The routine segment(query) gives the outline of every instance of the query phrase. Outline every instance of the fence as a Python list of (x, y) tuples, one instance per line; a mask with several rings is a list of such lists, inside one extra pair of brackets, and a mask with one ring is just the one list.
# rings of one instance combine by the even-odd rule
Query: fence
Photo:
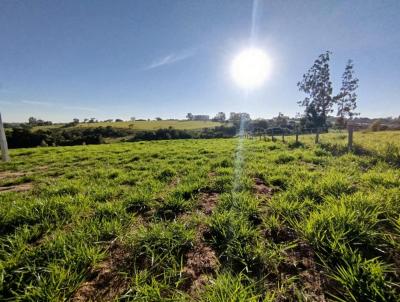
[[(328, 132), (326, 128), (302, 128), (301, 130), (298, 128), (294, 129), (284, 128), (268, 128), (266, 129), (257, 129), (251, 133), (247, 134), (248, 137), (255, 138), (259, 138), (260, 140), (269, 138), (274, 141), (280, 139), (285, 142), (287, 137), (295, 137), (295, 143), (298, 144), (300, 143), (300, 135), (315, 135), (314, 143), (318, 145), (321, 141), (321, 135)], [(339, 130), (341, 134), (343, 130), (347, 135), (347, 148), (350, 152), (353, 148), (353, 136), (354, 130), (358, 128), (357, 125), (348, 125), (347, 129)]]

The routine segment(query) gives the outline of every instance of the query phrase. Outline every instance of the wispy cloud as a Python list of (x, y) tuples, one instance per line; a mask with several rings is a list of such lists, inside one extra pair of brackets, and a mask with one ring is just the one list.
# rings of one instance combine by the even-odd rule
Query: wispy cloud
[(94, 112), (98, 110), (95, 108), (90, 107), (76, 106), (72, 106), (66, 105), (68, 106), (63, 106), (63, 108), (69, 110), (74, 110), (83, 111)]
[(190, 49), (179, 52), (169, 54), (163, 57), (157, 59), (152, 62), (152, 63), (145, 67), (145, 70), (148, 70), (156, 68), (167, 65), (173, 64), (180, 61), (187, 59), (195, 55), (195, 50), (191, 49)]
[(21, 103), (22, 103), (30, 105), (35, 105), (51, 107), (54, 106), (54, 103), (39, 101), (22, 100)]
[(8, 101), (0, 101), (0, 104), (3, 105), (9, 105), (14, 104)]

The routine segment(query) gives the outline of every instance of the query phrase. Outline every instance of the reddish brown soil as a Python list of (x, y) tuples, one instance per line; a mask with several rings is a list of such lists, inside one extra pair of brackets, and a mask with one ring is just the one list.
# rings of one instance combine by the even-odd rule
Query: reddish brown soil
[[(204, 242), (204, 234), (208, 233), (208, 229), (204, 224), (200, 224), (196, 230), (196, 238), (193, 246), (185, 256), (186, 262), (182, 272), (183, 272), (183, 276), (187, 278), (187, 282), (184, 287), (192, 297), (196, 296), (209, 282), (211, 274), (214, 274), (219, 264), (218, 259), (214, 250)], [(202, 193), (199, 198), (198, 203), (199, 210), (206, 215), (210, 215), (217, 203), (218, 199), (218, 193), (212, 192), (208, 192), (206, 193)]]
[(22, 192), (27, 191), (32, 189), (33, 185), (30, 183), (23, 183), (23, 184), (8, 186), (4, 186), (0, 187), (0, 195), (1, 193), (10, 192)]
[(0, 172), (0, 180), (3, 179), (12, 178), (21, 177), (26, 175), (26, 173), (20, 172), (2, 171), (4, 172)]
[[(289, 277), (294, 276), (298, 277), (298, 283), (300, 286), (301, 290), (306, 296), (308, 301), (322, 302), (326, 301), (324, 294), (324, 286), (326, 283), (326, 279), (318, 269), (316, 262), (316, 256), (311, 246), (304, 242), (298, 242), (298, 244), (293, 248), (287, 251), (286, 259), (279, 268), (282, 273), (281, 277), (285, 278), (285, 275)], [(292, 242), (298, 239), (296, 232), (289, 228), (285, 227), (278, 230), (267, 232), (265, 235), (274, 242), (278, 244), (284, 242)], [(257, 196), (264, 199), (270, 199), (274, 193), (273, 189), (267, 186), (263, 180), (259, 178), (255, 178), (253, 188)], [(287, 297), (277, 297), (277, 301), (287, 301)], [(295, 293), (293, 292), (293, 297), (295, 297)]]
[(217, 203), (219, 194), (215, 192), (205, 192), (207, 193), (202, 193), (199, 198), (198, 205), (199, 208), (204, 214), (209, 215), (211, 214), (213, 210)]
[(283, 227), (283, 228), (277, 230), (267, 231), (265, 235), (275, 243), (289, 242), (294, 241), (297, 239), (297, 234), (291, 229), (287, 227)]
[(197, 240), (195, 244), (191, 250), (186, 254), (186, 263), (183, 269), (183, 275), (188, 278), (188, 282), (185, 286), (188, 291), (190, 295), (194, 296), (207, 284), (209, 279), (209, 275), (213, 274), (218, 266), (218, 260), (214, 250), (203, 242), (201, 237), (201, 240)]
[(301, 290), (306, 295), (308, 300), (320, 302), (326, 301), (324, 294), (324, 286), (327, 282), (326, 279), (318, 269), (316, 262), (316, 257), (314, 251), (307, 243), (299, 242), (296, 247), (288, 251), (286, 260), (280, 269), (285, 273), (296, 276), (300, 279), (298, 281), (301, 286)]
[(255, 177), (254, 180), (253, 190), (255, 191), (256, 195), (265, 199), (269, 199), (272, 197), (273, 193), (273, 189), (267, 186), (263, 180), (259, 178)]
[(129, 255), (122, 246), (116, 243), (112, 243), (109, 250), (109, 257), (90, 271), (90, 279), (82, 284), (70, 300), (76, 302), (81, 301), (112, 301), (119, 296), (129, 287), (129, 280), (119, 272), (119, 269), (125, 266)]

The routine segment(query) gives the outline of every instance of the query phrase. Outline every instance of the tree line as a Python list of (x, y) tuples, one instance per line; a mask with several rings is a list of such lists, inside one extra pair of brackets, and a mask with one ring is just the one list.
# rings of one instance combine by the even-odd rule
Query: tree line
[(67, 146), (89, 144), (102, 144), (106, 142), (106, 139), (112, 139), (119, 138), (123, 141), (165, 140), (172, 139), (222, 138), (233, 137), (237, 131), (234, 125), (222, 125), (214, 128), (206, 128), (198, 130), (187, 130), (175, 129), (171, 127), (162, 129), (137, 131), (127, 128), (117, 128), (109, 126), (104, 127), (82, 128), (53, 128), (34, 130), (28, 127), (18, 127), (8, 128), (6, 133), (8, 144), (10, 148), (20, 148), (54, 146)]

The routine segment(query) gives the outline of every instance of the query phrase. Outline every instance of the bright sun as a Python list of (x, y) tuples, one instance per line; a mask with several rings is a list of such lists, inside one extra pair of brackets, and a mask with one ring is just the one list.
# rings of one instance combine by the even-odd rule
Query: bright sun
[(238, 54), (234, 59), (231, 65), (231, 74), (236, 84), (242, 88), (247, 90), (254, 89), (261, 86), (266, 80), (271, 70), (271, 63), (269, 58), (264, 51), (258, 48), (247, 48)]

